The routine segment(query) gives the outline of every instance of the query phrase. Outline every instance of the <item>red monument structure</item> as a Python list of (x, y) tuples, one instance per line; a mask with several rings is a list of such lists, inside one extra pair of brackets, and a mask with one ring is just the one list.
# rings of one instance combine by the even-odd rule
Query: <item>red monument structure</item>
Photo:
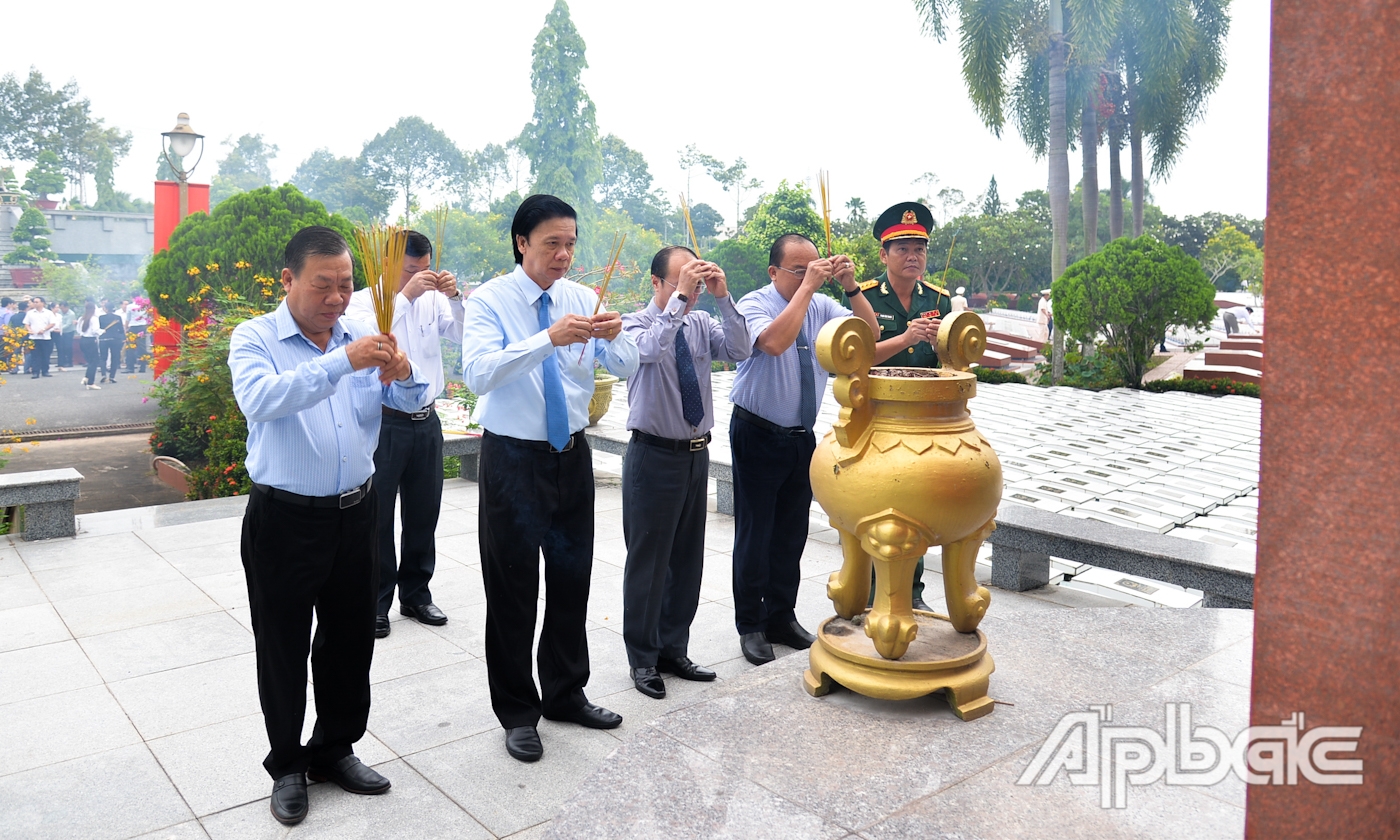
[(1395, 234), (1400, 215), (1400, 0), (1359, 0), (1349, 3), (1273, 0), (1270, 108), (1268, 235), (1265, 281), (1270, 346), (1263, 388), (1263, 432), (1251, 723), (1274, 726), (1297, 711), (1305, 712), (1307, 726), (1364, 726), (1356, 754), (1364, 763), (1364, 784), (1328, 786), (1300, 780), (1297, 785), (1251, 785), (1247, 797), (1247, 835), (1252, 838), (1317, 837), (1400, 838), (1400, 605), (1400, 387), (1392, 366), (1400, 353), (1400, 238)]

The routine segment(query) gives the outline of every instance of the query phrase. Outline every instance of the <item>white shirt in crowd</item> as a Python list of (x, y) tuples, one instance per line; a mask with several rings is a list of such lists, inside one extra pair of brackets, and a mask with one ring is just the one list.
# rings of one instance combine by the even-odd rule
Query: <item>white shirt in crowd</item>
[(1224, 310), (1236, 316), (1237, 320), (1247, 323), (1251, 330), (1257, 333), (1259, 329), (1251, 314), (1245, 306), (1237, 306)]
[(31, 339), (48, 339), (52, 338), (51, 331), (59, 326), (60, 321), (54, 311), (47, 309), (41, 310), (29, 310), (25, 315), (24, 324)]
[(1037, 323), (1041, 325), (1048, 325), (1049, 319), (1053, 317), (1050, 298), (1042, 296), (1038, 302), (1037, 311)]
[[(445, 337), (458, 344), (462, 342), (464, 311), (461, 292), (454, 298), (449, 298), (437, 290), (428, 290), (411, 302), (400, 292), (395, 299), (395, 313), (392, 332), (399, 346), (418, 367), (430, 386), (425, 392), (425, 405), (430, 404), (445, 388), (445, 378), (439, 337)], [(354, 293), (344, 316), (374, 325), (376, 321), (371, 291), (367, 288)]]
[(83, 327), (83, 316), (79, 315), (75, 322), (75, 327), (78, 329), (80, 338), (99, 338), (102, 332), (99, 326), (99, 313), (94, 313), (90, 319), (86, 328)]
[(125, 325), (129, 328), (140, 327), (149, 325), (149, 317), (146, 308), (134, 302), (126, 307), (123, 313), (123, 318)]

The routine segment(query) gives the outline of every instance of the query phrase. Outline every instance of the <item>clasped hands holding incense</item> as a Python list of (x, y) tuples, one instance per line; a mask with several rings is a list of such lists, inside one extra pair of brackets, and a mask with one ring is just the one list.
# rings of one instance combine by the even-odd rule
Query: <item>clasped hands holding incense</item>
[(424, 293), (431, 290), (436, 290), (450, 298), (459, 294), (456, 284), (456, 277), (449, 271), (436, 272), (427, 269), (415, 273), (400, 291), (411, 303)]
[(816, 260), (808, 264), (802, 279), (802, 287), (811, 292), (815, 292), (830, 279), (834, 279), (845, 289), (855, 285), (855, 265), (849, 256), (837, 255), (832, 257)]
[(613, 340), (621, 331), (621, 317), (619, 312), (601, 312), (591, 317), (573, 314), (567, 314), (555, 321), (548, 331), (552, 344), (557, 347), (586, 342), (594, 338)]
[(394, 381), (407, 378), (411, 373), (411, 366), (406, 354), (398, 349), (395, 337), (391, 334), (376, 334), (357, 339), (346, 346), (346, 353), (354, 371), (376, 366), (380, 368), (379, 380), (386, 385)]
[(697, 258), (683, 266), (676, 286), (678, 291), (688, 297), (688, 310), (694, 306), (702, 291), (707, 290), (716, 297), (723, 297), (728, 294), (726, 276), (720, 266)]

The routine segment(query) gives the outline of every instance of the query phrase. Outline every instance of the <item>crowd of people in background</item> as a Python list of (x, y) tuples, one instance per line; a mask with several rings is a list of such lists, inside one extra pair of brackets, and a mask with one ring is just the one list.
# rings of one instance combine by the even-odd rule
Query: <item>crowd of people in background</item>
[(113, 383), (124, 359), (125, 373), (146, 373), (149, 359), (146, 338), (152, 315), (142, 300), (124, 299), (116, 304), (106, 299), (98, 302), (88, 298), (80, 315), (66, 300), (51, 307), (42, 295), (17, 298), (0, 297), (0, 327), (6, 337), (4, 354), (0, 354), (0, 370), (9, 372), (21, 370), (35, 379), (53, 376), (51, 370), (65, 372), (75, 368), (75, 344), (86, 366), (82, 384), (85, 389), (100, 389), (100, 384)]

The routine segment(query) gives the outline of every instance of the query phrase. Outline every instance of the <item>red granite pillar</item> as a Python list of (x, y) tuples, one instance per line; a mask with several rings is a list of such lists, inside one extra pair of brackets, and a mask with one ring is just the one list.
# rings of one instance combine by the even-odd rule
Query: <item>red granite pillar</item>
[(1265, 291), (1269, 344), (1264, 389), (1252, 724), (1275, 724), (1303, 710), (1308, 728), (1331, 725), (1365, 727), (1357, 754), (1365, 763), (1361, 786), (1323, 786), (1299, 779), (1297, 786), (1250, 786), (1246, 829), (1250, 838), (1309, 837), (1400, 838), (1400, 381), (1395, 368), (1400, 355), (1400, 0), (1273, 0), (1269, 172)]

